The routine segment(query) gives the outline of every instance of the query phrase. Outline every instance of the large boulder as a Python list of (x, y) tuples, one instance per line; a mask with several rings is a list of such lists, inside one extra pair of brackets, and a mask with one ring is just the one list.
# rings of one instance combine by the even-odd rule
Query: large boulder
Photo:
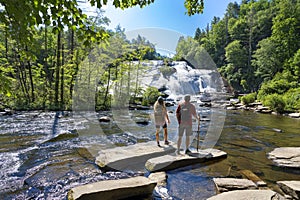
[(102, 181), (85, 185), (79, 186), (71, 189), (68, 194), (68, 200), (97, 200), (99, 199), (104, 200), (121, 199), (140, 196), (147, 195), (151, 195), (156, 185), (156, 182), (145, 177), (141, 176), (134, 177), (125, 179), (111, 180)]
[(158, 147), (155, 140), (150, 142), (139, 143), (132, 145), (121, 147), (117, 147), (109, 149), (105, 149), (101, 150), (96, 158), (96, 164), (102, 168), (106, 168), (111, 169), (122, 171), (126, 170), (135, 171), (143, 171), (146, 161), (151, 158), (160, 156), (168, 154), (175, 152), (176, 148), (171, 145), (162, 145), (162, 147)]
[(198, 163), (225, 157), (227, 156), (226, 152), (221, 151), (216, 149), (202, 149), (204, 150), (199, 150), (199, 152), (194, 152), (190, 153), (187, 155), (177, 155), (179, 156), (173, 155), (167, 155), (153, 158), (148, 160), (145, 165), (146, 169), (151, 172), (162, 171), (170, 170)]
[(272, 160), (276, 166), (282, 167), (299, 168), (300, 168), (300, 147), (280, 147), (282, 148), (277, 148), (272, 151), (273, 152), (268, 153), (268, 158)]

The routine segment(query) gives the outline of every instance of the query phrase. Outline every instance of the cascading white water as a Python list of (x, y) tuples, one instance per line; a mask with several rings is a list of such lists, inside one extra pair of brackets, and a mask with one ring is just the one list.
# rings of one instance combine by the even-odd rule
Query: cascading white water
[(149, 69), (143, 78), (141, 82), (144, 87), (149, 86), (160, 88), (164, 87), (168, 90), (164, 92), (169, 95), (170, 98), (176, 99), (176, 97), (181, 96), (187, 94), (194, 95), (198, 95), (202, 93), (212, 93), (226, 92), (223, 87), (222, 78), (216, 70), (202, 69), (195, 69), (190, 66), (184, 61), (179, 61), (173, 62), (171, 67), (175, 69), (175, 72), (171, 75), (165, 77), (159, 70), (162, 61), (151, 61)]

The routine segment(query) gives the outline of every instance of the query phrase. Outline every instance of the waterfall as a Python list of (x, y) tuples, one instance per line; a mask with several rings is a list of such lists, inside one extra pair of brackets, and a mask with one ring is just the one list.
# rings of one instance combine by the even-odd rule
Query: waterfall
[(175, 71), (172, 75), (164, 77), (159, 70), (161, 66), (161, 61), (151, 61), (153, 66), (149, 69), (141, 82), (146, 86), (152, 86), (158, 88), (158, 89), (163, 87), (168, 88), (166, 92), (170, 98), (175, 98), (186, 94), (195, 95), (199, 95), (203, 93), (214, 93), (225, 92), (223, 88), (223, 82), (220, 75), (216, 70), (212, 69), (195, 69), (190, 66), (184, 61), (179, 61), (173, 62), (173, 66), (169, 66), (175, 69)]

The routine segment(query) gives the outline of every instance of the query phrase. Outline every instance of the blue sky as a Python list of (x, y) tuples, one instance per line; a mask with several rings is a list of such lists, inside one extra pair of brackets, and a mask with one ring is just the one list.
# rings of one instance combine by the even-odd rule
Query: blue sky
[[(119, 24), (127, 31), (131, 31), (136, 29), (147, 28), (158, 28), (167, 29), (171, 30), (176, 31), (184, 35), (193, 36), (197, 27), (204, 29), (212, 20), (214, 16), (222, 18), (226, 10), (228, 3), (235, 2), (234, 0), (204, 0), (204, 10), (203, 14), (198, 14), (193, 16), (189, 16), (185, 14), (184, 0), (155, 0), (155, 2), (143, 8), (136, 7), (123, 10), (117, 9), (110, 5), (104, 8), (105, 14), (111, 21), (109, 28), (113, 29)], [(240, 3), (240, 0), (237, 0), (236, 2)]]
[[(198, 14), (191, 16), (185, 14), (186, 10), (184, 6), (184, 0), (155, 0), (155, 2), (143, 8), (137, 7), (130, 8), (123, 10), (116, 8), (111, 5), (112, 1), (108, 1), (108, 5), (101, 8), (105, 11), (104, 15), (110, 19), (110, 25), (106, 28), (113, 30), (119, 25), (125, 29), (125, 33), (128, 39), (130, 40), (140, 35), (148, 40), (153, 44), (154, 44), (157, 51), (162, 54), (172, 56), (175, 52), (178, 40), (180, 36), (189, 36), (193, 37), (197, 28), (205, 29), (208, 23), (210, 24), (214, 16), (223, 18), (228, 4), (236, 1), (232, 0), (204, 0), (204, 10), (203, 14)], [(242, 0), (236, 0), (239, 4)], [(84, 10), (91, 10), (89, 8)]]

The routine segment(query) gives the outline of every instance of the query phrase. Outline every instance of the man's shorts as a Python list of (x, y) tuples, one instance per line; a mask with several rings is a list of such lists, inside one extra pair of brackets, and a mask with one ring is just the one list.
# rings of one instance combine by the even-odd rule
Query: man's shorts
[(183, 136), (183, 135), (185, 131), (186, 136), (191, 136), (192, 134), (192, 126), (190, 125), (184, 125), (180, 124), (178, 130), (179, 136)]

